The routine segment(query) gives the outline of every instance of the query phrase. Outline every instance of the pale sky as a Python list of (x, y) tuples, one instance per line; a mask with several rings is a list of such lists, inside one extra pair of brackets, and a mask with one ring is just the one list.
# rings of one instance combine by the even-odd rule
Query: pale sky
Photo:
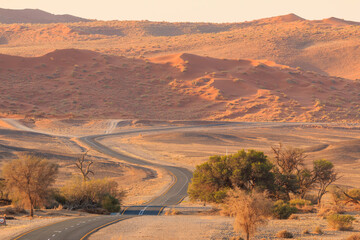
[(0, 8), (22, 9), (27, 8), (36, 8), (56, 14), (69, 14), (86, 18), (104, 20), (140, 20), (161, 21), (182, 22), (186, 21), (193, 22), (239, 22), (293, 13), (307, 19), (322, 19), (331, 17), (335, 17), (360, 22), (360, 0), (179, 0), (175, 1), (171, 0), (66, 0), (57, 1), (51, 0), (0, 0)]

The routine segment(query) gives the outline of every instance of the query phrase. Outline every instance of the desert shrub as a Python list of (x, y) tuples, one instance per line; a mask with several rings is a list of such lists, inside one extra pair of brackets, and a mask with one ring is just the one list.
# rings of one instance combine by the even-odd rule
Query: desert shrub
[(305, 229), (307, 230), (303, 230), (302, 233), (304, 235), (310, 234), (309, 230)]
[(312, 204), (309, 200), (301, 199), (293, 199), (289, 201), (289, 204), (293, 207), (301, 208), (305, 206), (312, 205)]
[(320, 209), (319, 210), (317, 215), (321, 217), (325, 218), (330, 215), (339, 214), (340, 214), (344, 213), (344, 209), (343, 206), (339, 205), (322, 205)]
[(293, 214), (297, 212), (297, 208), (296, 207), (292, 207), (289, 203), (287, 203), (282, 200), (278, 200), (274, 205), (272, 210), (273, 214), (274, 217), (278, 219), (287, 219)]
[(8, 215), (23, 214), (27, 214), (27, 212), (24, 208), (16, 206), (17, 207), (11, 208), (13, 207), (8, 207), (4, 210), (4, 214)]
[(105, 209), (109, 212), (119, 212), (120, 210), (120, 203), (118, 199), (111, 195), (105, 195), (101, 202), (102, 207)]
[(267, 199), (263, 193), (253, 192), (248, 193), (245, 191), (238, 188), (228, 191), (227, 197), (225, 201), (226, 210), (231, 214), (229, 215), (235, 217), (234, 226), (234, 231), (241, 231), (245, 235), (247, 240), (255, 233), (258, 226), (265, 223), (267, 219), (267, 217), (271, 215), (271, 201)]
[(14, 209), (10, 207), (9, 207), (5, 209), (4, 212), (5, 214), (10, 215), (14, 215), (16, 213)]
[(308, 200), (302, 199), (293, 199), (289, 201), (290, 206), (295, 207), (302, 212), (313, 212), (314, 209), (312, 205), (312, 202)]
[(327, 220), (329, 227), (333, 228), (333, 229), (342, 231), (351, 230), (352, 228), (352, 224), (355, 219), (353, 216), (349, 215), (346, 215), (334, 214), (327, 217)]
[(336, 205), (340, 205), (344, 199), (345, 197), (344, 192), (345, 190), (337, 186), (329, 186), (328, 189), (329, 192), (332, 200)]
[(285, 230), (281, 230), (283, 231), (279, 231), (276, 235), (277, 238), (293, 238), (293, 234)]
[(233, 236), (235, 237), (231, 237), (230, 240), (244, 240), (242, 237), (238, 236)]
[(343, 192), (344, 198), (344, 199), (347, 203), (351, 202), (356, 204), (360, 204), (360, 189), (351, 189), (346, 192)]
[(355, 198), (356, 198), (360, 199), (360, 189), (349, 189), (351, 190), (347, 191), (347, 194), (352, 197)]
[(323, 232), (320, 226), (318, 226), (314, 229), (314, 233), (317, 234), (322, 235), (323, 233)]
[(166, 211), (165, 214), (166, 215), (179, 215), (180, 213), (181, 212), (175, 209), (170, 209)]
[(120, 206), (122, 198), (124, 194), (118, 191), (116, 182), (108, 179), (96, 179), (85, 181), (79, 176), (77, 176), (67, 182), (65, 186), (60, 189), (60, 197), (58, 197), (62, 202), (65, 198), (64, 208), (71, 209), (87, 209), (103, 207), (107, 207), (110, 209), (116, 209)]
[(348, 240), (360, 240), (360, 234), (354, 234), (352, 235), (345, 239)]
[(310, 201), (312, 205), (315, 204), (317, 204), (317, 195), (308, 193), (304, 196), (303, 200), (304, 199)]

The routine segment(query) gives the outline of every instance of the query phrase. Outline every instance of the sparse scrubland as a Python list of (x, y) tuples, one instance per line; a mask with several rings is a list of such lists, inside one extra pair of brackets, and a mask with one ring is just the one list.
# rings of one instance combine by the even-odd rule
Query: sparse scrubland
[(61, 189), (51, 188), (56, 179), (58, 170), (58, 166), (36, 155), (24, 155), (17, 159), (5, 164), (3, 168), (2, 176), (4, 177), (4, 186), (1, 190), (12, 204), (21, 208), (26, 207), (30, 210), (29, 216), (34, 218), (34, 208), (39, 208), (44, 207), (51, 208), (55, 208), (59, 207), (72, 210), (77, 209), (83, 209), (90, 212), (97, 212), (101, 213), (120, 212), (120, 205), (123, 194), (119, 190), (116, 182), (106, 179), (94, 179), (77, 177), (75, 176), (64, 185)]
[[(120, 211), (122, 203), (141, 204), (165, 189), (171, 181), (169, 174), (157, 169), (138, 169), (100, 153), (91, 153), (79, 156), (85, 150), (76, 141), (75, 136), (166, 126), (200, 124), (194, 120), (237, 121), (254, 123), (237, 123), (232, 127), (226, 127), (124, 136), (114, 136), (100, 141), (112, 148), (150, 161), (175, 164), (195, 171), (188, 190), (189, 196), (179, 207), (169, 205), (163, 216), (134, 218), (113, 225), (94, 234), (91, 239), (111, 239), (115, 237), (126, 239), (274, 239), (292, 238), (308, 240), (321, 239), (359, 239), (360, 169), (359, 163), (360, 79), (359, 42), (360, 24), (335, 18), (313, 21), (303, 19), (293, 14), (241, 23), (214, 24), (210, 23), (176, 23), (141, 21), (91, 21), (70, 16), (58, 16), (27, 10), (22, 13), (30, 23), (21, 23), (21, 19), (6, 18), (9, 24), (0, 23), (0, 77), (2, 93), (0, 97), (0, 116), (22, 118), (22, 123), (36, 130), (59, 134), (55, 136), (16, 131), (8, 123), (0, 121), (0, 162), (2, 170), (0, 181), (0, 212), (7, 215), (10, 222), (7, 231), (0, 232), (0, 238), (7, 238), (34, 226), (27, 223), (27, 215), (40, 225), (86, 212), (100, 214)], [(26, 17), (35, 12), (44, 17), (42, 21)], [(279, 125), (274, 122), (303, 122), (296, 125)], [(72, 139), (63, 138), (59, 135), (71, 135)]]

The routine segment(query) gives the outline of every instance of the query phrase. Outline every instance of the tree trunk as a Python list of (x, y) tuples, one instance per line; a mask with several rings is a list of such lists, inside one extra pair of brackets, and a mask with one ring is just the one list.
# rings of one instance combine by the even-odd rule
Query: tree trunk
[(250, 240), (250, 234), (248, 232), (246, 235), (246, 239), (249, 240)]
[(30, 207), (30, 217), (32, 217), (33, 219), (34, 212), (32, 204)]

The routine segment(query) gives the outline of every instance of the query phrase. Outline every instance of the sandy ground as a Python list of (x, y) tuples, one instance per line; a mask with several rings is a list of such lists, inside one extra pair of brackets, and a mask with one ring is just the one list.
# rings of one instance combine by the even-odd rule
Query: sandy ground
[(187, 239), (191, 240), (204, 239), (212, 239), (218, 237), (214, 239), (222, 239), (222, 236), (228, 235), (232, 228), (231, 223), (231, 219), (223, 217), (201, 216), (145, 216), (141, 217), (138, 217), (121, 222), (110, 226), (105, 229), (101, 230), (90, 237), (91, 240), (114, 239), (141, 239), (152, 240), (159, 239), (163, 240), (168, 239)]
[[(233, 219), (228, 217), (216, 216), (181, 215), (175, 216), (150, 216), (138, 217), (114, 224), (94, 234), (90, 238), (91, 240), (114, 239), (138, 239), (147, 240), (168, 239), (180, 240), (215, 239), (226, 239), (238, 235), (234, 232), (232, 227)], [(286, 230), (294, 234), (294, 239), (311, 240), (315, 239), (322, 240), (343, 239), (350, 235), (357, 233), (360, 226), (358, 220), (354, 225), (355, 231), (336, 231), (328, 229), (326, 221), (319, 218), (314, 214), (299, 214), (299, 220), (271, 220), (265, 225), (258, 228), (258, 232), (254, 239), (276, 239), (275, 234), (280, 231)], [(312, 232), (318, 225), (325, 234), (320, 235)], [(301, 234), (305, 230), (309, 230), (310, 234)]]
[[(9, 160), (17, 158), (18, 154), (25, 152), (33, 152), (40, 153), (50, 161), (59, 164), (59, 174), (55, 186), (60, 187), (64, 185), (66, 181), (70, 179), (73, 174), (79, 174), (74, 164), (76, 160), (87, 148), (86, 146), (81, 144), (73, 138), (69, 139), (59, 136), (35, 135), (14, 131), (13, 127), (10, 131), (6, 122), (0, 121), (0, 166)], [(123, 161), (110, 157), (93, 150), (89, 150), (87, 159), (94, 161), (93, 167), (94, 173), (94, 178), (110, 178), (118, 182), (119, 189), (124, 190), (127, 194), (122, 204), (137, 204), (149, 200), (155, 196), (160, 194), (172, 181), (171, 176), (166, 172), (160, 169), (137, 169)], [(43, 120), (36, 124), (27, 122), (26, 126), (45, 133), (54, 134), (66, 135), (70, 133), (77, 135), (85, 134), (87, 129), (89, 129), (88, 134), (96, 134), (115, 131), (116, 125), (122, 120), (86, 121), (47, 121)], [(41, 127), (33, 127), (37, 125)]]
[(240, 124), (236, 126), (220, 127), (208, 129), (186, 130), (172, 132), (150, 133), (138, 134), (130, 136), (118, 136), (105, 139), (101, 142), (107, 145), (118, 151), (125, 151), (144, 158), (149, 159), (155, 162), (159, 161), (186, 167), (192, 170), (197, 165), (207, 160), (209, 156), (219, 154), (233, 153), (242, 149), (254, 149), (263, 151), (271, 158), (272, 157), (271, 146), (279, 144), (281, 142), (286, 145), (302, 148), (306, 151), (307, 158), (306, 163), (311, 166), (313, 160), (323, 158), (332, 161), (342, 177), (339, 181), (339, 183), (351, 186), (360, 186), (360, 177), (358, 173), (360, 170), (360, 149), (358, 146), (360, 143), (360, 131), (356, 128), (351, 129), (345, 128), (325, 128), (300, 126), (294, 127), (268, 127), (260, 124), (255, 127), (249, 124)]

